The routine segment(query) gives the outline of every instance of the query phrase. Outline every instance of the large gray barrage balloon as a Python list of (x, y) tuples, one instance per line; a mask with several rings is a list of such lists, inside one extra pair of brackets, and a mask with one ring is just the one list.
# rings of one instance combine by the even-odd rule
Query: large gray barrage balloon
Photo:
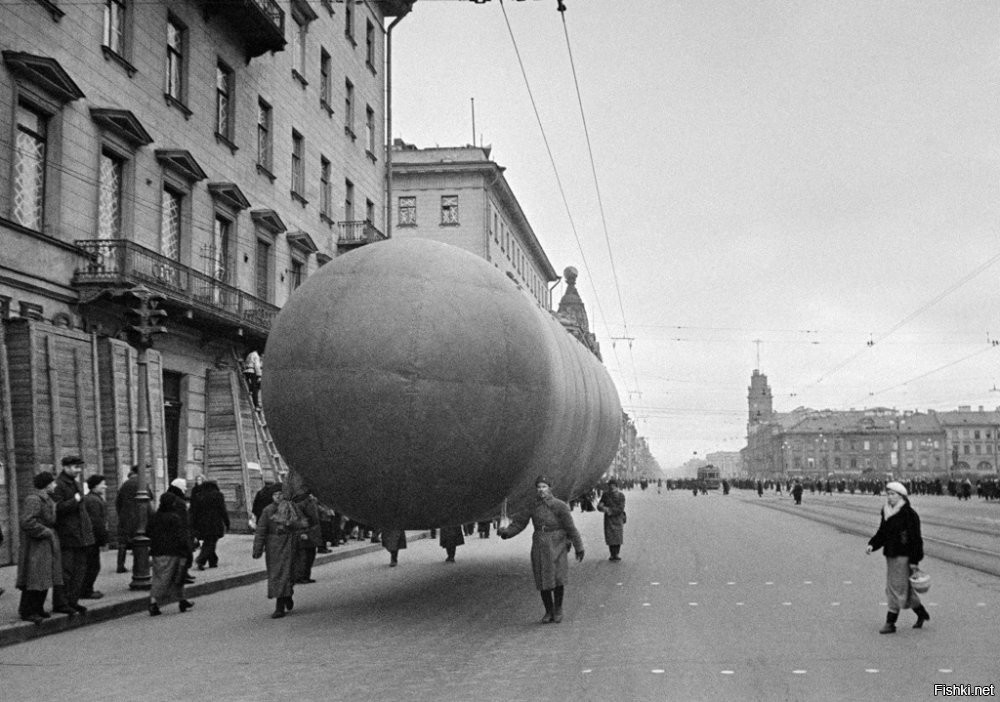
[(266, 348), (262, 390), (264, 405), (275, 443), (292, 470), (298, 472), (323, 502), (372, 527), (418, 529), (465, 523), (495, 512), (506, 497), (513, 512), (524, 507), (531, 494), (535, 475), (551, 477), (555, 494), (566, 499), (593, 485), (608, 468), (617, 450), (622, 416), (617, 391), (601, 362), (492, 264), (453, 246), (415, 238), (373, 243), (331, 261), (306, 280), (276, 317)]

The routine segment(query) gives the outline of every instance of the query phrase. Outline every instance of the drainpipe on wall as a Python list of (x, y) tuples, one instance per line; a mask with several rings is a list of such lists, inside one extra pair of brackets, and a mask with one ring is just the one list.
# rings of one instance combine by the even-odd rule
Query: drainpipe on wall
[(391, 33), (394, 28), (412, 9), (413, 2), (409, 2), (403, 12), (390, 23), (386, 30), (386, 157), (385, 161), (386, 165), (385, 226), (387, 239), (391, 238), (392, 234), (392, 71)]

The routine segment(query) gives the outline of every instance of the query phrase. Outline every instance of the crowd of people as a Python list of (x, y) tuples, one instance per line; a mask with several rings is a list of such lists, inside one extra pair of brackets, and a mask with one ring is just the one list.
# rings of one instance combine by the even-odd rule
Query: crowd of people
[[(59, 474), (43, 471), (33, 476), (33, 490), (24, 498), (20, 513), (20, 547), (18, 553), (16, 587), (22, 592), (18, 612), (21, 619), (38, 624), (55, 613), (76, 616), (88, 612), (80, 600), (97, 600), (105, 596), (96, 586), (101, 567), (101, 553), (112, 541), (105, 493), (108, 485), (103, 475), (94, 473), (86, 479), (87, 492), (83, 491), (79, 478), (87, 464), (80, 456), (63, 456)], [(193, 603), (185, 598), (183, 587), (195, 581), (189, 570), (194, 563), (200, 570), (218, 566), (217, 544), (231, 526), (224, 498), (216, 482), (199, 476), (189, 496), (185, 479), (176, 478), (155, 504), (150, 490), (140, 499), (137, 465), (132, 467), (115, 498), (117, 557), (117, 574), (129, 573), (127, 562), (145, 515), (145, 534), (148, 542), (151, 571), (150, 615), (157, 616), (163, 604), (178, 601), (181, 613), (191, 609)], [(51, 612), (44, 609), (49, 590), (53, 591)], [(146, 503), (146, 514), (142, 515), (142, 503)]]
[[(886, 484), (886, 479), (870, 478), (848, 479), (844, 478), (830, 479), (811, 478), (778, 480), (772, 479), (737, 479), (733, 480), (733, 486), (743, 489), (756, 490), (760, 496), (766, 491), (773, 491), (779, 493), (792, 491), (796, 483), (811, 494), (830, 494), (837, 493), (882, 495)], [(949, 496), (962, 500), (968, 500), (975, 496), (986, 501), (1000, 500), (1000, 481), (996, 478), (979, 478), (974, 481), (970, 478), (938, 478), (900, 478), (898, 482), (906, 487), (911, 495)]]

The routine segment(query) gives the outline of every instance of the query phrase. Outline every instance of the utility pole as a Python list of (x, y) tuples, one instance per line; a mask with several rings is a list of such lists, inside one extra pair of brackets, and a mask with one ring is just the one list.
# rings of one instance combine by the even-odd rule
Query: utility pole
[(138, 406), (136, 430), (137, 440), (137, 495), (136, 499), (138, 512), (137, 531), (132, 543), (133, 553), (133, 576), (128, 588), (134, 590), (147, 590), (151, 588), (149, 549), (149, 540), (146, 535), (147, 519), (151, 498), (147, 473), (149, 466), (149, 406), (148, 365), (147, 350), (152, 347), (153, 335), (168, 331), (161, 323), (167, 314), (165, 310), (157, 308), (159, 297), (143, 286), (139, 285), (127, 291), (139, 301), (138, 307), (132, 311), (138, 318), (137, 323), (129, 326), (130, 341), (138, 348)]

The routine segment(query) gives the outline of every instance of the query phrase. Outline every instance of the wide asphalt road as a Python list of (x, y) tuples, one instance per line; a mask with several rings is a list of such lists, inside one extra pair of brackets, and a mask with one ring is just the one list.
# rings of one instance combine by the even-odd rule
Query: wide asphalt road
[[(864, 555), (865, 539), (785, 512), (763, 508), (753, 493), (693, 497), (689, 492), (627, 492), (629, 518), (621, 563), (608, 562), (599, 513), (573, 512), (588, 547), (585, 562), (571, 565), (564, 623), (539, 625), (542, 608), (530, 576), (528, 532), (512, 540), (469, 538), (450, 565), (434, 540), (417, 541), (401, 554), (399, 568), (389, 568), (385, 552), (324, 565), (314, 571), (317, 584), (298, 586), (292, 615), (272, 621), (263, 583), (199, 598), (193, 611), (181, 615), (173, 604), (157, 619), (141, 614), (0, 649), (0, 700), (286, 700), (456, 702), (560, 700), (935, 700), (935, 685), (1000, 685), (1000, 583), (997, 578), (932, 559), (924, 562), (935, 583), (925, 600), (932, 617), (923, 630), (912, 630), (913, 613), (904, 612), (897, 635), (878, 635), (884, 616), (884, 558)], [(877, 524), (878, 499), (872, 498), (872, 531)]]

